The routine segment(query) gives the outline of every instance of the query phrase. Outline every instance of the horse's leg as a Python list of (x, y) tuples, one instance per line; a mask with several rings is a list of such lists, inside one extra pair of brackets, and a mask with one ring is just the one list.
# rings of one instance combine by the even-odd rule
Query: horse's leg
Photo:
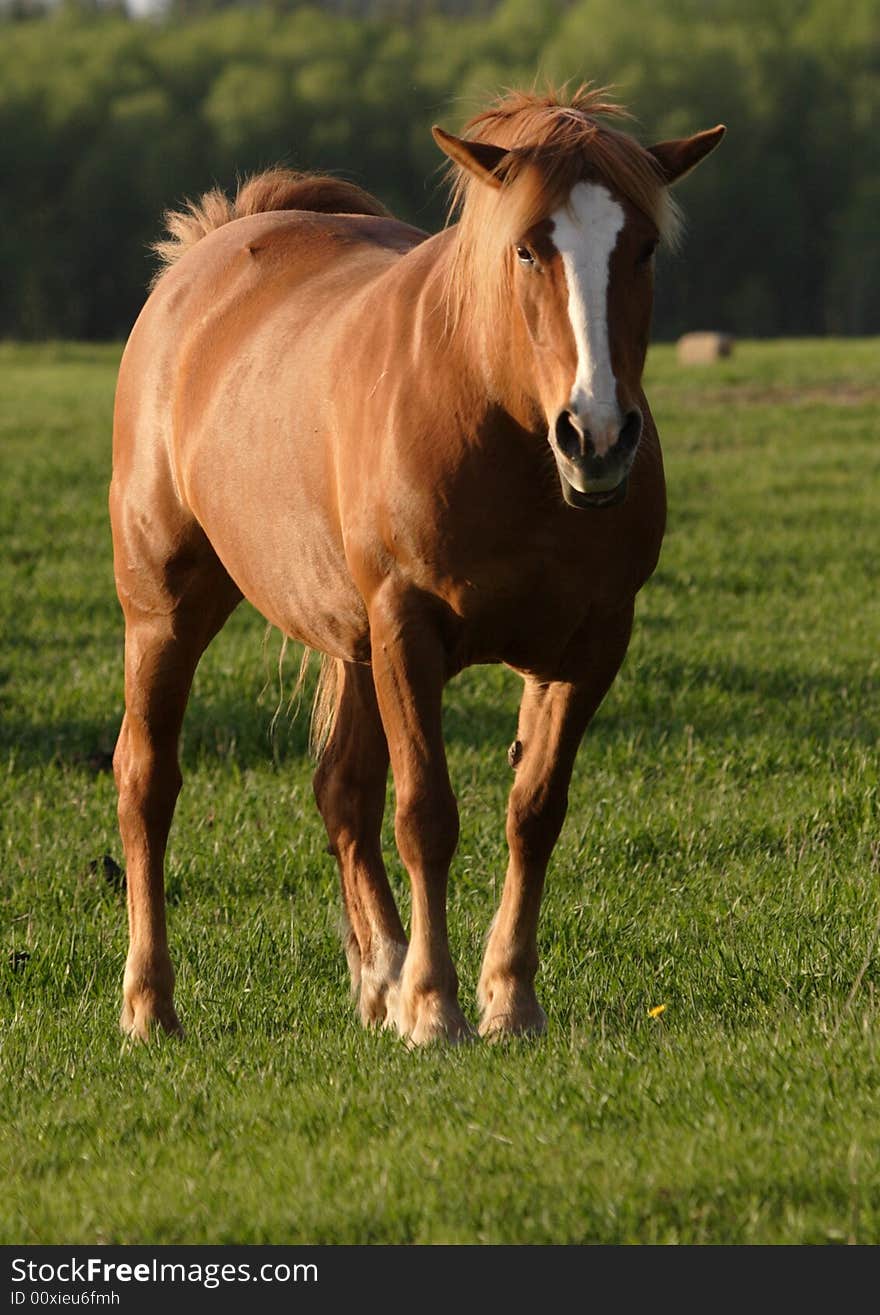
[(194, 559), (187, 553), (186, 564), (164, 561), (158, 573), (150, 575), (148, 566), (118, 553), (120, 596), (125, 617), (125, 713), (114, 756), (114, 768), (119, 795), (118, 816), (125, 857), (130, 940), (123, 985), (124, 1000), (120, 1023), (126, 1033), (145, 1040), (155, 1023), (169, 1032), (181, 1031), (173, 1003), (174, 975), (167, 947), (164, 898), (164, 857), (172, 817), (181, 782), (177, 751), (179, 734), (194, 672), (203, 651), (242, 597), (205, 541), (202, 552)]
[(481, 1036), (542, 1032), (547, 1021), (535, 994), (534, 981), (538, 966), (537, 929), (546, 869), (566, 815), (569, 785), (577, 751), (586, 728), (617, 674), (630, 638), (632, 608), (601, 620), (595, 629), (578, 636), (566, 652), (559, 679), (546, 684), (527, 677), (518, 721), (516, 779), (510, 796), (507, 820), (509, 860), (500, 906), (492, 924), (478, 986), (478, 1002), (482, 1011)]
[(326, 826), (330, 845), (339, 865), (344, 905), (348, 923), (346, 949), (354, 994), (359, 997), (359, 1012), (365, 1025), (385, 1021), (387, 992), (397, 981), (406, 952), (406, 939), (385, 869), (381, 848), (381, 833), (389, 758), (387, 744), (378, 709), (372, 674), (368, 667), (340, 662), (341, 687), (332, 731), (314, 779), (315, 796)]
[(447, 661), (432, 611), (384, 589), (370, 608), (373, 675), (380, 712), (387, 738), (396, 791), (395, 831), (398, 849), (412, 882), (411, 940), (398, 984), (388, 995), (388, 1021), (416, 1045), (444, 1038), (453, 1040), (466, 1036), (470, 1030), (457, 1001), (457, 978), (448, 946), (446, 899), (449, 868), (458, 840), (458, 811), (448, 774), (442, 736), (441, 704)]

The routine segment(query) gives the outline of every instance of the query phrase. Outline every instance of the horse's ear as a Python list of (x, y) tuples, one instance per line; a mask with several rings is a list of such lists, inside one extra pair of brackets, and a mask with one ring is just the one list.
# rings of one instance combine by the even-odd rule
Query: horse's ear
[(449, 158), (494, 188), (501, 188), (505, 171), (500, 167), (509, 153), (506, 149), (484, 142), (463, 140), (434, 125), (432, 129), (432, 134), (437, 145)]
[(718, 145), (727, 131), (723, 124), (713, 128), (696, 134), (690, 137), (662, 142), (648, 148), (660, 166), (668, 185), (676, 182), (692, 170)]

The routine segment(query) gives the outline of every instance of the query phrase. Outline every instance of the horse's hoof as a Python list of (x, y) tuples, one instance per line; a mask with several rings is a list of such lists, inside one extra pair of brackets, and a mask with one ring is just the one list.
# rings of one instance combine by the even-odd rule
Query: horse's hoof
[(399, 993), (399, 981), (407, 950), (406, 943), (388, 942), (367, 962), (361, 963), (358, 996), (358, 1009), (363, 1024), (368, 1027), (385, 1024), (388, 1018), (391, 998)]
[(170, 1001), (160, 1002), (142, 997), (136, 1000), (125, 999), (120, 1017), (120, 1029), (129, 1039), (140, 1042), (148, 1042), (162, 1033), (180, 1038), (184, 1035), (183, 1030), (173, 1005)]
[(532, 989), (512, 983), (506, 986), (481, 989), (479, 993), (483, 1012), (479, 1028), (480, 1036), (489, 1041), (497, 1041), (510, 1037), (536, 1037), (546, 1032), (547, 1018)]
[(472, 1042), (477, 1039), (474, 1029), (456, 1005), (454, 1009), (448, 1008), (439, 1016), (422, 1013), (412, 1031), (404, 1037), (410, 1047), (421, 1047), (434, 1044), (458, 1045)]
[(389, 998), (389, 1010), (385, 1025), (395, 1028), (410, 1048), (421, 1047), (436, 1043), (457, 1044), (475, 1039), (475, 1033), (462, 1011), (456, 999), (443, 996), (435, 992), (426, 993), (408, 1001), (404, 1000), (398, 989)]
[(514, 1038), (519, 1039), (534, 1039), (542, 1035), (546, 1030), (547, 1024), (546, 1017), (541, 1010), (538, 1016), (527, 1019), (504, 1014), (491, 1014), (482, 1019), (479, 1028), (479, 1034), (482, 1039), (491, 1044)]

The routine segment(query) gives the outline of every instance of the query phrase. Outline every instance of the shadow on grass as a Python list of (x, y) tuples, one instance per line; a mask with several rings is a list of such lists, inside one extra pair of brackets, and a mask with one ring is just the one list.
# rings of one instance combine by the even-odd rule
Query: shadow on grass
[[(612, 691), (589, 735), (606, 743), (637, 736), (647, 756), (687, 729), (703, 742), (728, 740), (734, 730), (744, 747), (751, 733), (765, 737), (776, 730), (785, 739), (812, 740), (819, 748), (837, 745), (872, 747), (876, 742), (876, 684), (868, 674), (856, 681), (843, 672), (810, 673), (784, 666), (759, 671), (735, 661), (677, 662), (664, 657), (631, 676), (623, 696)], [(213, 690), (209, 701), (191, 700), (184, 723), (180, 755), (184, 772), (209, 761), (234, 763), (238, 769), (287, 764), (305, 765), (309, 760), (308, 740), (312, 687), (308, 687), (296, 715), (284, 705), (273, 722), (275, 709), (237, 695), (233, 680), (227, 690)], [(0, 754), (22, 768), (54, 764), (96, 774), (109, 770), (123, 713), (68, 718), (53, 722), (40, 722), (38, 708), (30, 718), (11, 706), (0, 681)], [(445, 743), (475, 751), (506, 749), (516, 735), (520, 681), (506, 669), (492, 669), (491, 675), (471, 669), (448, 687), (444, 708)]]
[(876, 744), (877, 679), (869, 672), (853, 674), (852, 670), (811, 672), (781, 663), (767, 670), (729, 659), (677, 660), (664, 656), (655, 663), (644, 659), (635, 680), (644, 697), (630, 684), (625, 702), (611, 696), (606, 710), (599, 712), (601, 732), (605, 737), (639, 732), (647, 749), (690, 727), (694, 736), (706, 742), (727, 740), (734, 732), (744, 745), (752, 733), (764, 739), (776, 733), (780, 743), (808, 740), (823, 748), (839, 745), (871, 747)]

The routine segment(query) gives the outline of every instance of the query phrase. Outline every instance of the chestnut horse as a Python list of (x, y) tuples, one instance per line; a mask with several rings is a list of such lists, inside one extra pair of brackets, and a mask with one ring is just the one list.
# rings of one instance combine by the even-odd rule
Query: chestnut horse
[[(179, 787), (178, 738), (196, 663), (243, 596), (285, 634), (324, 654), (319, 696), (324, 738), (314, 789), (341, 876), (350, 971), (363, 1022), (389, 1024), (414, 1044), (468, 1034), (447, 937), (446, 891), (459, 826), (440, 726), (445, 682), (469, 664), (505, 662), (524, 678), (507, 823), (509, 865), (477, 987), (483, 1036), (541, 1031), (546, 1020), (535, 993), (538, 919), (546, 868), (563, 822), (576, 750), (628, 649), (636, 594), (656, 565), (665, 523), (665, 486), (658, 438), (641, 385), (651, 318), (654, 250), (676, 223), (667, 189), (719, 143), (724, 127), (647, 148), (606, 120), (621, 111), (598, 92), (582, 88), (575, 96), (512, 94), (475, 117), (464, 140), (435, 128), (436, 143), (450, 159), (459, 222), (431, 237), (395, 219), (368, 193), (336, 179), (277, 170), (250, 179), (232, 204), (217, 190), (167, 219), (171, 237), (157, 246), (165, 266), (129, 338), (118, 377), (110, 500), (117, 588), (125, 619), (125, 712), (114, 760), (127, 871), (130, 943), (124, 979), (123, 1030), (143, 1039), (154, 1024), (178, 1032), (164, 910), (164, 854)], [(408, 941), (382, 863), (380, 836), (389, 761), (396, 786), (396, 841), (413, 886)]]

